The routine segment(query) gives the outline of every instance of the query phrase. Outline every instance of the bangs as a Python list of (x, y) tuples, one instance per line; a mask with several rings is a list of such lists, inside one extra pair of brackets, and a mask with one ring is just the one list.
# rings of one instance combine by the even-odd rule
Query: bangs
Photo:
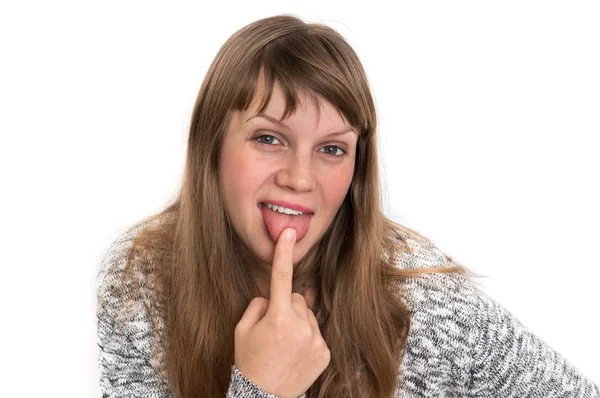
[(306, 32), (297, 33), (293, 35), (281, 38), (265, 46), (249, 68), (245, 79), (239, 79), (236, 83), (238, 90), (234, 95), (232, 110), (247, 110), (257, 91), (259, 80), (263, 82), (263, 97), (258, 108), (258, 113), (264, 113), (270, 101), (275, 82), (279, 84), (284, 94), (285, 108), (281, 121), (296, 111), (302, 94), (311, 95), (317, 104), (317, 112), (321, 107), (319, 97), (328, 101), (338, 110), (345, 121), (357, 130), (359, 137), (373, 125), (369, 104), (364, 99), (370, 97), (369, 93), (361, 92), (369, 88), (357, 83), (362, 80), (348, 60), (343, 58), (339, 52), (333, 50), (333, 46), (326, 38)]

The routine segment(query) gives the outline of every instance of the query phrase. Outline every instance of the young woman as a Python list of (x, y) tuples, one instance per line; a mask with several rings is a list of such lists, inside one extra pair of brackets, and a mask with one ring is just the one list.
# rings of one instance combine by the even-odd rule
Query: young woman
[(473, 274), (444, 254), (427, 238), (386, 218), (381, 211), (376, 138), (376, 114), (367, 79), (356, 53), (336, 31), (319, 24), (307, 24), (289, 15), (258, 20), (235, 33), (221, 48), (202, 83), (192, 116), (184, 178), (179, 196), (163, 211), (134, 225), (114, 242), (104, 260), (98, 279), (98, 328), (103, 396), (202, 397), (429, 397), (439, 396), (470, 397), (599, 397), (597, 387), (473, 284)]

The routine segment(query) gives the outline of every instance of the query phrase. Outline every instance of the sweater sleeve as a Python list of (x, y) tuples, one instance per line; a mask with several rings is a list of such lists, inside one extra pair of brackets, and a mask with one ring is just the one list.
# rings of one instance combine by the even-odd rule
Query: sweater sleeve
[[(231, 382), (227, 396), (227, 398), (277, 398), (277, 396), (264, 391), (257, 386), (237, 369), (238, 368), (233, 364), (231, 374)], [(305, 398), (307, 394), (303, 394), (298, 398)]]
[(512, 397), (599, 398), (600, 394), (598, 387), (563, 357), (527, 328), (508, 311), (484, 293), (480, 292), (479, 308), (475, 315), (475, 320), (479, 333), (479, 340), (473, 349), (474, 366), (472, 370), (472, 397)]
[(128, 292), (117, 288), (133, 239), (132, 231), (128, 231), (113, 242), (102, 262), (97, 280), (98, 284), (97, 296), (98, 300), (97, 315), (97, 325), (98, 359), (100, 370), (100, 387), (103, 398), (132, 397), (170, 398), (172, 395), (166, 383), (159, 378), (152, 364), (153, 334), (152, 324), (143, 304), (139, 302), (131, 302)]

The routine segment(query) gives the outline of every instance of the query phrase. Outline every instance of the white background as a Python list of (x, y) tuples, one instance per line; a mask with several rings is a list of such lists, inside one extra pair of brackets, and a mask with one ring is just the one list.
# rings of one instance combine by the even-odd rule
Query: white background
[(212, 2), (168, 3), (119, 1), (37, 2), (19, 1), (0, 5), (0, 167), (2, 196), (0, 304), (1, 308), (2, 396), (99, 396), (95, 325), (95, 275), (109, 244), (130, 225), (161, 208), (179, 187), (191, 109), (207, 68), (221, 45), (235, 30), (256, 19), (279, 13), (293, 13), (308, 21), (323, 22), (340, 31), (355, 47), (369, 75), (380, 117), (381, 156), (386, 198), (385, 214), (431, 238), (445, 253), (487, 277), (484, 290), (593, 380), (600, 383), (598, 331), (600, 211), (598, 137), (600, 130), (600, 7), (598, 2), (512, 1), (434, 1), (391, 4), (306, 1), (294, 6), (281, 2)]

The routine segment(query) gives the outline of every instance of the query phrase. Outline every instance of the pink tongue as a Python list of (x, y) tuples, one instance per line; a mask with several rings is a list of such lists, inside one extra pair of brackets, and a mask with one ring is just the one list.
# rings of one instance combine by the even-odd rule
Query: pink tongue
[(297, 216), (276, 212), (270, 209), (265, 205), (261, 203), (261, 210), (263, 215), (263, 219), (271, 238), (276, 243), (282, 231), (287, 228), (295, 228), (297, 235), (296, 241), (302, 240), (307, 231), (312, 214), (297, 215)]

